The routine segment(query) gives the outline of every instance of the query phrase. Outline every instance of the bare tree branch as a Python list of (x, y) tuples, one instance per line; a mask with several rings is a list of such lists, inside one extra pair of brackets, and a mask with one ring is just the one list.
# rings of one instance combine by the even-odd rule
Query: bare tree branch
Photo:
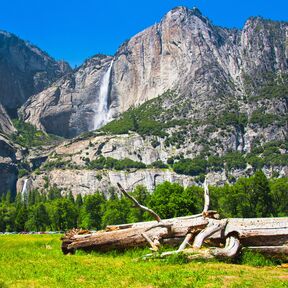
[(215, 220), (211, 219), (210, 221), (209, 219), (209, 223), (205, 229), (204, 229), (195, 237), (193, 245), (193, 248), (201, 248), (202, 245), (206, 238), (210, 237), (212, 235), (216, 232), (222, 230), (223, 230), (226, 225), (228, 220), (226, 219), (220, 220)]
[(236, 237), (232, 235), (226, 239), (226, 243), (224, 248), (219, 248), (211, 249), (213, 255), (217, 257), (229, 257), (233, 258), (233, 257), (237, 256), (238, 253), (241, 247), (240, 242), (240, 240)]
[(205, 215), (207, 212), (209, 208), (210, 202), (209, 188), (208, 187), (207, 178), (205, 178), (204, 185), (204, 208), (202, 213)]
[(159, 215), (151, 209), (147, 207), (142, 205), (132, 196), (128, 194), (120, 184), (121, 183), (117, 183), (117, 185), (121, 192), (128, 198), (132, 201), (133, 201), (136, 206), (142, 210), (148, 212), (157, 222), (161, 222), (161, 219)]
[(155, 252), (159, 250), (160, 244), (159, 240), (156, 238), (152, 241), (149, 237), (144, 231), (142, 234), (141, 234), (150, 245), (151, 246), (151, 250)]
[(189, 243), (190, 240), (192, 239), (193, 235), (192, 233), (188, 233), (185, 238), (183, 242), (181, 244), (177, 251), (178, 252), (182, 252), (186, 247)]

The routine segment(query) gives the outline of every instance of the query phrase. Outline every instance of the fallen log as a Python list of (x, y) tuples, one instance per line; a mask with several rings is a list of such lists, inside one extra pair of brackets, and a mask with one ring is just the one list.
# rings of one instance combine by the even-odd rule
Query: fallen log
[(174, 218), (161, 220), (161, 222), (154, 221), (112, 226), (108, 226), (105, 231), (99, 231), (94, 233), (80, 234), (74, 229), (74, 233), (68, 232), (62, 239), (62, 250), (64, 254), (71, 253), (78, 249), (89, 250), (94, 250), (103, 252), (116, 249), (117, 250), (122, 250), (133, 247), (142, 247), (151, 244), (147, 240), (147, 236), (152, 242), (156, 239), (160, 242), (172, 245), (183, 241), (187, 234), (195, 235), (208, 225), (209, 219), (217, 216), (215, 211), (208, 211), (205, 217), (201, 214), (192, 216)]
[(260, 253), (266, 255), (271, 256), (275, 258), (284, 258), (288, 259), (288, 245), (283, 245), (285, 246), (250, 246), (243, 248), (246, 250), (247, 250)]
[[(64, 254), (73, 253), (78, 249), (82, 249), (87, 251), (94, 250), (102, 252), (113, 250), (124, 250), (128, 248), (137, 247), (150, 246), (152, 251), (156, 252), (162, 244), (176, 245), (180, 245), (177, 250), (163, 253), (159, 255), (160, 257), (183, 252), (193, 254), (191, 257), (198, 257), (197, 254), (204, 258), (219, 257), (236, 257), (243, 247), (249, 247), (253, 250), (268, 254), (288, 254), (287, 244), (288, 242), (288, 218), (248, 218), (244, 219), (240, 218), (223, 219), (219, 220), (219, 216), (216, 211), (209, 211), (209, 193), (207, 184), (205, 180), (205, 201), (203, 213), (195, 215), (162, 220), (156, 212), (142, 205), (134, 198), (130, 195), (118, 184), (120, 191), (133, 202), (139, 208), (150, 213), (156, 221), (134, 223), (128, 224), (108, 226), (105, 231), (100, 231), (92, 233), (88, 231), (74, 230), (67, 232), (62, 239), (62, 250)], [(211, 247), (207, 250), (199, 250), (204, 245)], [(156, 255), (153, 253), (145, 256), (145, 258)], [(191, 246), (191, 248), (185, 250), (186, 246)]]

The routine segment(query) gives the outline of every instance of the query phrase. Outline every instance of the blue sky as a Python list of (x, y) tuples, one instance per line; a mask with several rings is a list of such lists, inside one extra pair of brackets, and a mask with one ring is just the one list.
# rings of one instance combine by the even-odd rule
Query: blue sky
[(159, 21), (165, 13), (177, 6), (183, 5), (191, 8), (197, 6), (213, 23), (221, 26), (241, 28), (248, 16), (261, 16), (271, 19), (288, 21), (288, 0), (186, 0), (144, 0), (140, 1), (134, 0), (107, 0), (103, 1), (95, 0), (51, 0), (47, 1), (35, 0), (0, 0), (1, 7), (0, 14), (0, 29), (9, 31), (38, 46), (55, 58), (67, 60), (72, 66), (81, 64), (85, 59), (97, 53), (114, 54), (121, 43), (135, 34)]

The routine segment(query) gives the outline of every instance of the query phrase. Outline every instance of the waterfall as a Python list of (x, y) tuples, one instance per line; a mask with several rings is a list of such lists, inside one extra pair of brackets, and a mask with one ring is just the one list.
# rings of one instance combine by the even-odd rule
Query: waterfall
[(95, 112), (94, 123), (94, 130), (95, 130), (107, 123), (108, 119), (108, 115), (109, 109), (108, 105), (109, 97), (109, 89), (111, 74), (111, 72), (113, 64), (113, 60), (112, 60), (108, 69), (104, 75), (102, 79), (99, 92), (98, 105)]
[(27, 186), (28, 178), (24, 180), (24, 182), (21, 193), (22, 199), (25, 199), (25, 197), (27, 194)]

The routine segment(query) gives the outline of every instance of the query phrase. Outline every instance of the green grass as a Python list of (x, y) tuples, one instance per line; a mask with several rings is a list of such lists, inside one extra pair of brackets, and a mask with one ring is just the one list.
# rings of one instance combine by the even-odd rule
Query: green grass
[(257, 268), (246, 265), (227, 264), (218, 262), (202, 262), (198, 261), (187, 263), (181, 258), (172, 258), (167, 260), (135, 261), (140, 255), (147, 253), (147, 250), (128, 251), (123, 253), (96, 254), (98, 253), (87, 254), (79, 251), (76, 255), (63, 256), (60, 247), (60, 235), (1, 235), (0, 241), (0, 287), (109, 287), (144, 287), (148, 288), (157, 287), (220, 287), (274, 287), (288, 287), (288, 269), (273, 266)]

